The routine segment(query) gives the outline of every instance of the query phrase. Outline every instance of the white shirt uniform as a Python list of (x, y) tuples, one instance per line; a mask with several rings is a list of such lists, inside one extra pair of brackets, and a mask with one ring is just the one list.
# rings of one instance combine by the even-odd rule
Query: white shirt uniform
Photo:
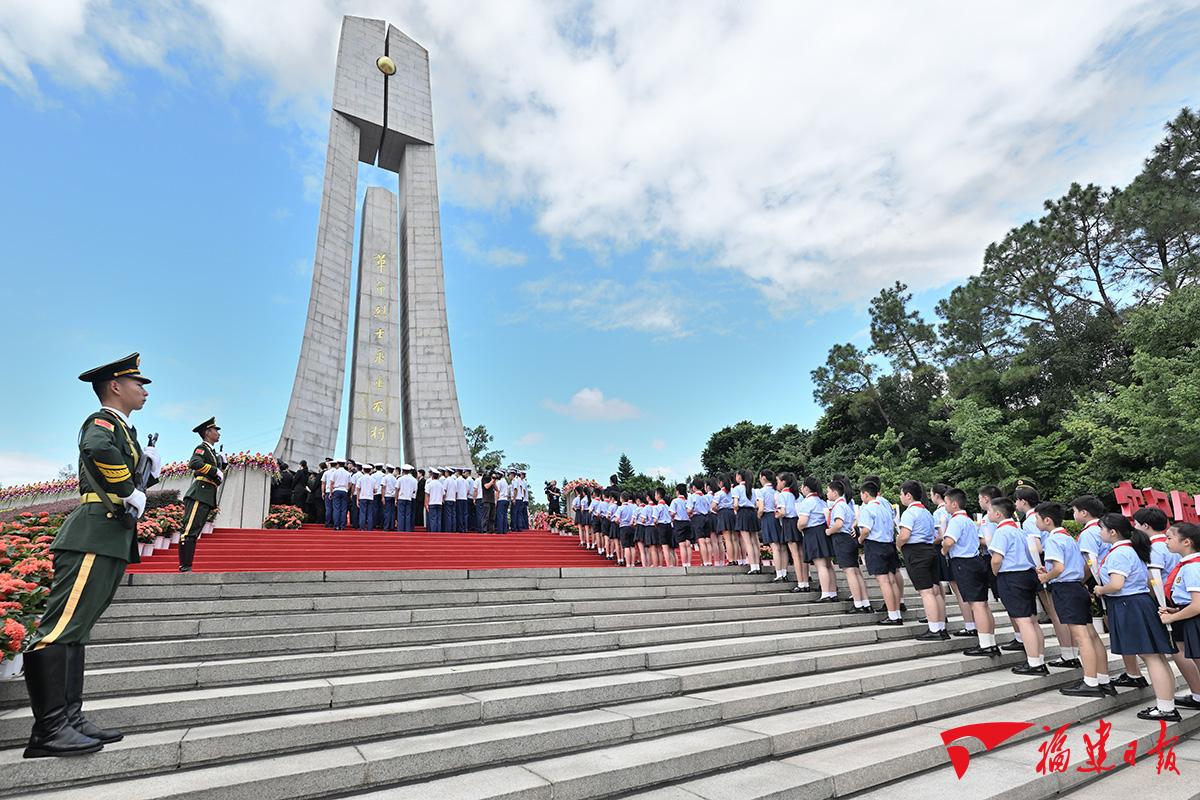
[(418, 483), (416, 478), (410, 474), (402, 474), (398, 480), (397, 485), (397, 500), (413, 500), (416, 494)]
[(396, 476), (389, 474), (384, 476), (382, 481), (383, 495), (385, 499), (393, 499), (396, 495), (398, 482)]
[(330, 471), (330, 491), (348, 491), (350, 486), (350, 475), (348, 471), (340, 466)]

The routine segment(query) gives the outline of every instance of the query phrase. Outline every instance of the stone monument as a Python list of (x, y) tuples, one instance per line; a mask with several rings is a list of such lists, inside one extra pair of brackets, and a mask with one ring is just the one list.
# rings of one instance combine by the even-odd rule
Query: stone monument
[(335, 75), (330, 128), (309, 306), (295, 379), (276, 455), (292, 464), (302, 458), (314, 464), (335, 452), (345, 376), (358, 164), (364, 162), (398, 174), (398, 194), (370, 187), (363, 206), (348, 443), (351, 458), (363, 461), (408, 461), (419, 466), (457, 466), (470, 464), (457, 398), (446, 317), (428, 55), (424, 48), (385, 21), (347, 16), (343, 18)]

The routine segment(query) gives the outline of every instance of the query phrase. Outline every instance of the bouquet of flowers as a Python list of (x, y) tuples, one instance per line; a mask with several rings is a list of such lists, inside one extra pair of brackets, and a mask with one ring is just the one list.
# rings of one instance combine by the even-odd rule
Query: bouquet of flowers
[(585, 478), (580, 477), (570, 481), (565, 484), (563, 488), (563, 496), (571, 496), (578, 488), (582, 487), (587, 488), (592, 494), (605, 488), (593, 479)]

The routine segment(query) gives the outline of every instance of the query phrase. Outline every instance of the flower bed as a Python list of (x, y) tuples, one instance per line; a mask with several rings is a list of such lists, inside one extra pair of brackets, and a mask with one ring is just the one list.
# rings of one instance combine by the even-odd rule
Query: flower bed
[(263, 528), (276, 529), (297, 530), (302, 528), (304, 521), (304, 512), (300, 507), (289, 505), (275, 505), (270, 507), (269, 512), (263, 523)]
[(66, 515), (58, 514), (25, 512), (17, 520), (0, 523), (0, 660), (9, 661), (24, 650), (30, 635), (37, 628), (37, 621), (44, 610), (46, 600), (53, 577), (53, 555), (48, 548)]

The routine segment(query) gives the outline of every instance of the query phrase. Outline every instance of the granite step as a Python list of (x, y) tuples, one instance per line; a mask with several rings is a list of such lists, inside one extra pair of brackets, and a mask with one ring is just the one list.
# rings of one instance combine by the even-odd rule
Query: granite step
[[(806, 675), (682, 694), (682, 677), (667, 671), (641, 674), (635, 682), (622, 675), (619, 682), (598, 687), (592, 682), (558, 682), (539, 694), (516, 695), (509, 689), (473, 694), (485, 721), (490, 703), (498, 714), (542, 715), (421, 734), (395, 736), (346, 747), (337, 730), (324, 732), (334, 747), (293, 755), (279, 755), (158, 775), (110, 781), (88, 789), (89, 797), (314, 797), (477, 769), (488, 770), (516, 759), (526, 759), (525, 769), (554, 783), (554, 797), (593, 797), (628, 789), (668, 775), (688, 774), (702, 764), (709, 769), (799, 748), (813, 736), (812, 721), (839, 717), (837, 704), (867, 692), (877, 695), (863, 729), (877, 730), (1041, 691), (1074, 679), (1072, 672), (1059, 672), (1045, 679), (1019, 679), (998, 668), (1020, 657), (992, 660), (946, 655), (958, 643), (940, 643), (940, 655), (914, 658), (903, 666), (880, 664), (812, 672)], [(182, 754), (177, 765), (186, 767), (254, 752), (250, 731), (215, 726), (207, 731), (179, 729), (173, 742), (165, 731), (132, 738), (93, 758), (94, 770), (79, 766), (77, 780), (106, 778), (105, 757), (121, 772), (176, 769), (167, 758), (174, 743)], [(553, 713), (555, 704), (570, 708), (587, 692), (623, 695), (624, 702), (590, 710)], [(29, 767), (9, 760), (5, 768), (11, 782), (30, 787), (48, 779), (38, 764)], [(904, 687), (933, 677), (956, 689), (935, 697), (922, 686), (915, 691)], [(258, 741), (269, 745), (276, 720), (256, 720)], [(981, 691), (978, 675), (1010, 676)], [(321, 725), (298, 726), (309, 737), (322, 735)], [(644, 686), (655, 696), (628, 702)], [(469, 717), (469, 712), (450, 704), (445, 712)], [(67, 796), (58, 792), (33, 797)]]

